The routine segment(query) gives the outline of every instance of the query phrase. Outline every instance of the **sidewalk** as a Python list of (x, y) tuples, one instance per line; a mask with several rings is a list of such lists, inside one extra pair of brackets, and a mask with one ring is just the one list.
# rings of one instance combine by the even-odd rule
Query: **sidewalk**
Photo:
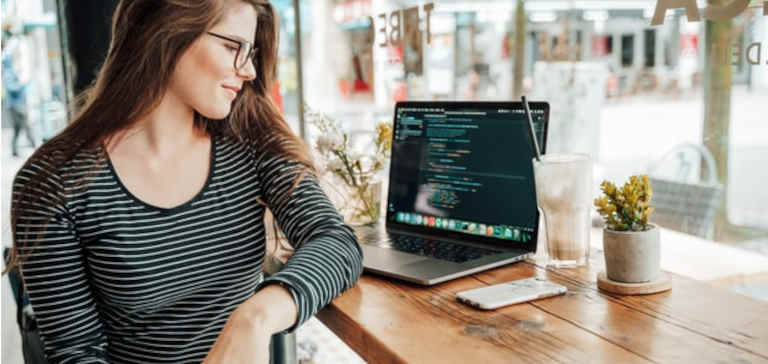
[[(640, 96), (604, 104), (601, 115), (600, 132), (600, 166), (604, 171), (604, 178), (617, 182), (625, 180), (632, 174), (647, 173), (649, 165), (675, 146), (684, 143), (701, 144), (703, 137), (702, 125), (704, 108), (702, 98), (699, 94), (677, 99), (661, 98), (657, 96)], [(768, 91), (750, 93), (742, 84), (733, 87), (731, 124), (727, 140), (729, 144), (729, 183), (727, 193), (729, 217), (734, 224), (750, 226), (768, 230), (768, 189), (764, 189), (764, 181), (768, 180), (768, 169), (755, 167), (768, 165), (768, 125), (765, 114), (765, 103), (768, 98)], [(708, 139), (726, 137), (717, 135), (707, 135)]]

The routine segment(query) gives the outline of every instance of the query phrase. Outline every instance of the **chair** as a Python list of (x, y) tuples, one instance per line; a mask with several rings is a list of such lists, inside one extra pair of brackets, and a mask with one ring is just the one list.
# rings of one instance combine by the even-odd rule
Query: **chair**
[[(298, 364), (297, 347), (296, 332), (285, 334), (276, 334), (272, 336), (270, 347), (270, 364)], [(266, 254), (265, 259), (264, 268), (265, 278), (271, 274), (274, 274), (282, 268), (283, 264), (278, 258), (271, 254)]]
[[(24, 291), (22, 280), (17, 267), (8, 272), (8, 277), (16, 305), (16, 309), (17, 323), (20, 331), (22, 346), (22, 352), (25, 364), (47, 364), (47, 360), (44, 353), (44, 349), (42, 341), (40, 337), (35, 318), (28, 296)], [(5, 247), (3, 251), (4, 262), (8, 265), (10, 253), (10, 248)]]
[[(690, 143), (684, 143), (673, 148), (649, 168), (648, 172), (653, 190), (651, 205), (655, 207), (655, 211), (651, 216), (651, 221), (661, 226), (669, 228), (711, 240), (714, 234), (714, 218), (721, 201), (722, 187), (717, 181), (717, 171), (715, 161), (709, 150), (702, 146)], [(692, 162), (686, 159), (686, 152), (693, 152), (699, 160), (703, 158), (706, 166), (707, 174), (706, 181), (692, 182), (686, 180), (691, 171)], [(663, 164), (668, 163), (673, 156), (678, 157), (677, 179), (659, 176), (657, 173)]]

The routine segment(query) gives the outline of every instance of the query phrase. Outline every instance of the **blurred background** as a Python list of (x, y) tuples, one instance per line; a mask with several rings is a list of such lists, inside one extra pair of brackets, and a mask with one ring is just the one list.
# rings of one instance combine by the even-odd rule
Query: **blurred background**
[[(768, 123), (764, 104), (768, 98), (768, 16), (763, 16), (763, 1), (751, 1), (749, 7), (730, 21), (689, 21), (683, 9), (667, 11), (662, 25), (650, 26), (656, 5), (655, 0), (476, 0), (273, 0), (281, 19), (278, 77), (271, 92), (297, 134), (312, 142), (316, 133), (305, 121), (301, 111), (305, 104), (336, 119), (355, 136), (369, 135), (377, 122), (391, 121), (395, 102), (403, 100), (519, 100), (520, 94), (551, 103), (548, 152), (588, 152), (596, 163), (595, 192), (599, 181), (606, 179), (623, 184), (631, 174), (648, 174), (653, 177), (659, 209), (654, 222), (703, 244), (739, 254), (690, 255), (692, 261), (700, 259), (690, 275), (768, 301), (768, 267), (751, 269), (747, 262), (763, 262), (768, 253), (768, 189), (763, 188), (768, 175)], [(67, 105), (93, 78), (108, 48), (110, 18), (117, 1), (2, 0), (3, 47), (2, 244), (11, 246), (8, 217), (10, 182), (16, 170), (38, 145), (62, 129), (68, 121)], [(15, 308), (3, 279), (3, 360), (19, 362), (5, 355), (15, 328)], [(720, 257), (739, 267), (715, 276), (704, 272)], [(727, 4), (731, 0), (698, 0), (699, 7)]]

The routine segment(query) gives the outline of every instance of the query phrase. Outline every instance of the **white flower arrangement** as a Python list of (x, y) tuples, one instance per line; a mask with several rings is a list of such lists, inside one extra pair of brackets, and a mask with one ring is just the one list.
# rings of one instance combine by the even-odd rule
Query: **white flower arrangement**
[(378, 220), (380, 212), (378, 203), (380, 196), (376, 196), (377, 192), (372, 191), (374, 179), (378, 172), (384, 169), (391, 155), (392, 127), (388, 122), (377, 124), (374, 139), (375, 151), (371, 154), (362, 153), (352, 148), (349, 135), (341, 129), (337, 121), (320, 112), (315, 111), (305, 105), (305, 118), (309, 123), (317, 128), (320, 134), (315, 143), (314, 148), (322, 159), (321, 161), (324, 170), (343, 180), (346, 185), (354, 191), (355, 199), (361, 203), (359, 208), (354, 209), (352, 219), (363, 220), (367, 223), (372, 223)]

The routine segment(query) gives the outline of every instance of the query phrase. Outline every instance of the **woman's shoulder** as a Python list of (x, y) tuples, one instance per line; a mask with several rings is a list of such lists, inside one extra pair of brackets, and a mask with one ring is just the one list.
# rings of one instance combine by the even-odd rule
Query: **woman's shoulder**
[(278, 135), (273, 134), (259, 137), (235, 136), (227, 136), (223, 135), (219, 137), (219, 144), (225, 147), (230, 146), (236, 146), (242, 150), (247, 151), (252, 160), (259, 170), (283, 169), (292, 166), (297, 166), (312, 165), (302, 159), (301, 155), (308, 152), (301, 149), (302, 145), (294, 140)]
[(87, 174), (87, 171), (95, 171), (104, 166), (105, 161), (103, 155), (99, 152), (99, 148), (91, 147), (83, 147), (73, 150), (67, 150), (67, 148), (52, 144), (50, 145), (44, 145), (25, 161), (21, 168), (17, 171), (14, 185), (29, 180), (34, 180), (41, 179), (41, 182), (50, 182), (62, 188), (74, 179), (78, 179)]
[(252, 156), (258, 159), (266, 150), (265, 146), (268, 142), (267, 138), (262, 138), (222, 134), (214, 137), (218, 145), (223, 149), (237, 149), (247, 151)]
[(258, 152), (253, 142), (246, 138), (230, 135), (219, 135), (217, 136), (212, 136), (212, 139), (215, 144), (216, 152), (219, 159), (239, 159), (246, 158), (253, 159), (253, 156)]

